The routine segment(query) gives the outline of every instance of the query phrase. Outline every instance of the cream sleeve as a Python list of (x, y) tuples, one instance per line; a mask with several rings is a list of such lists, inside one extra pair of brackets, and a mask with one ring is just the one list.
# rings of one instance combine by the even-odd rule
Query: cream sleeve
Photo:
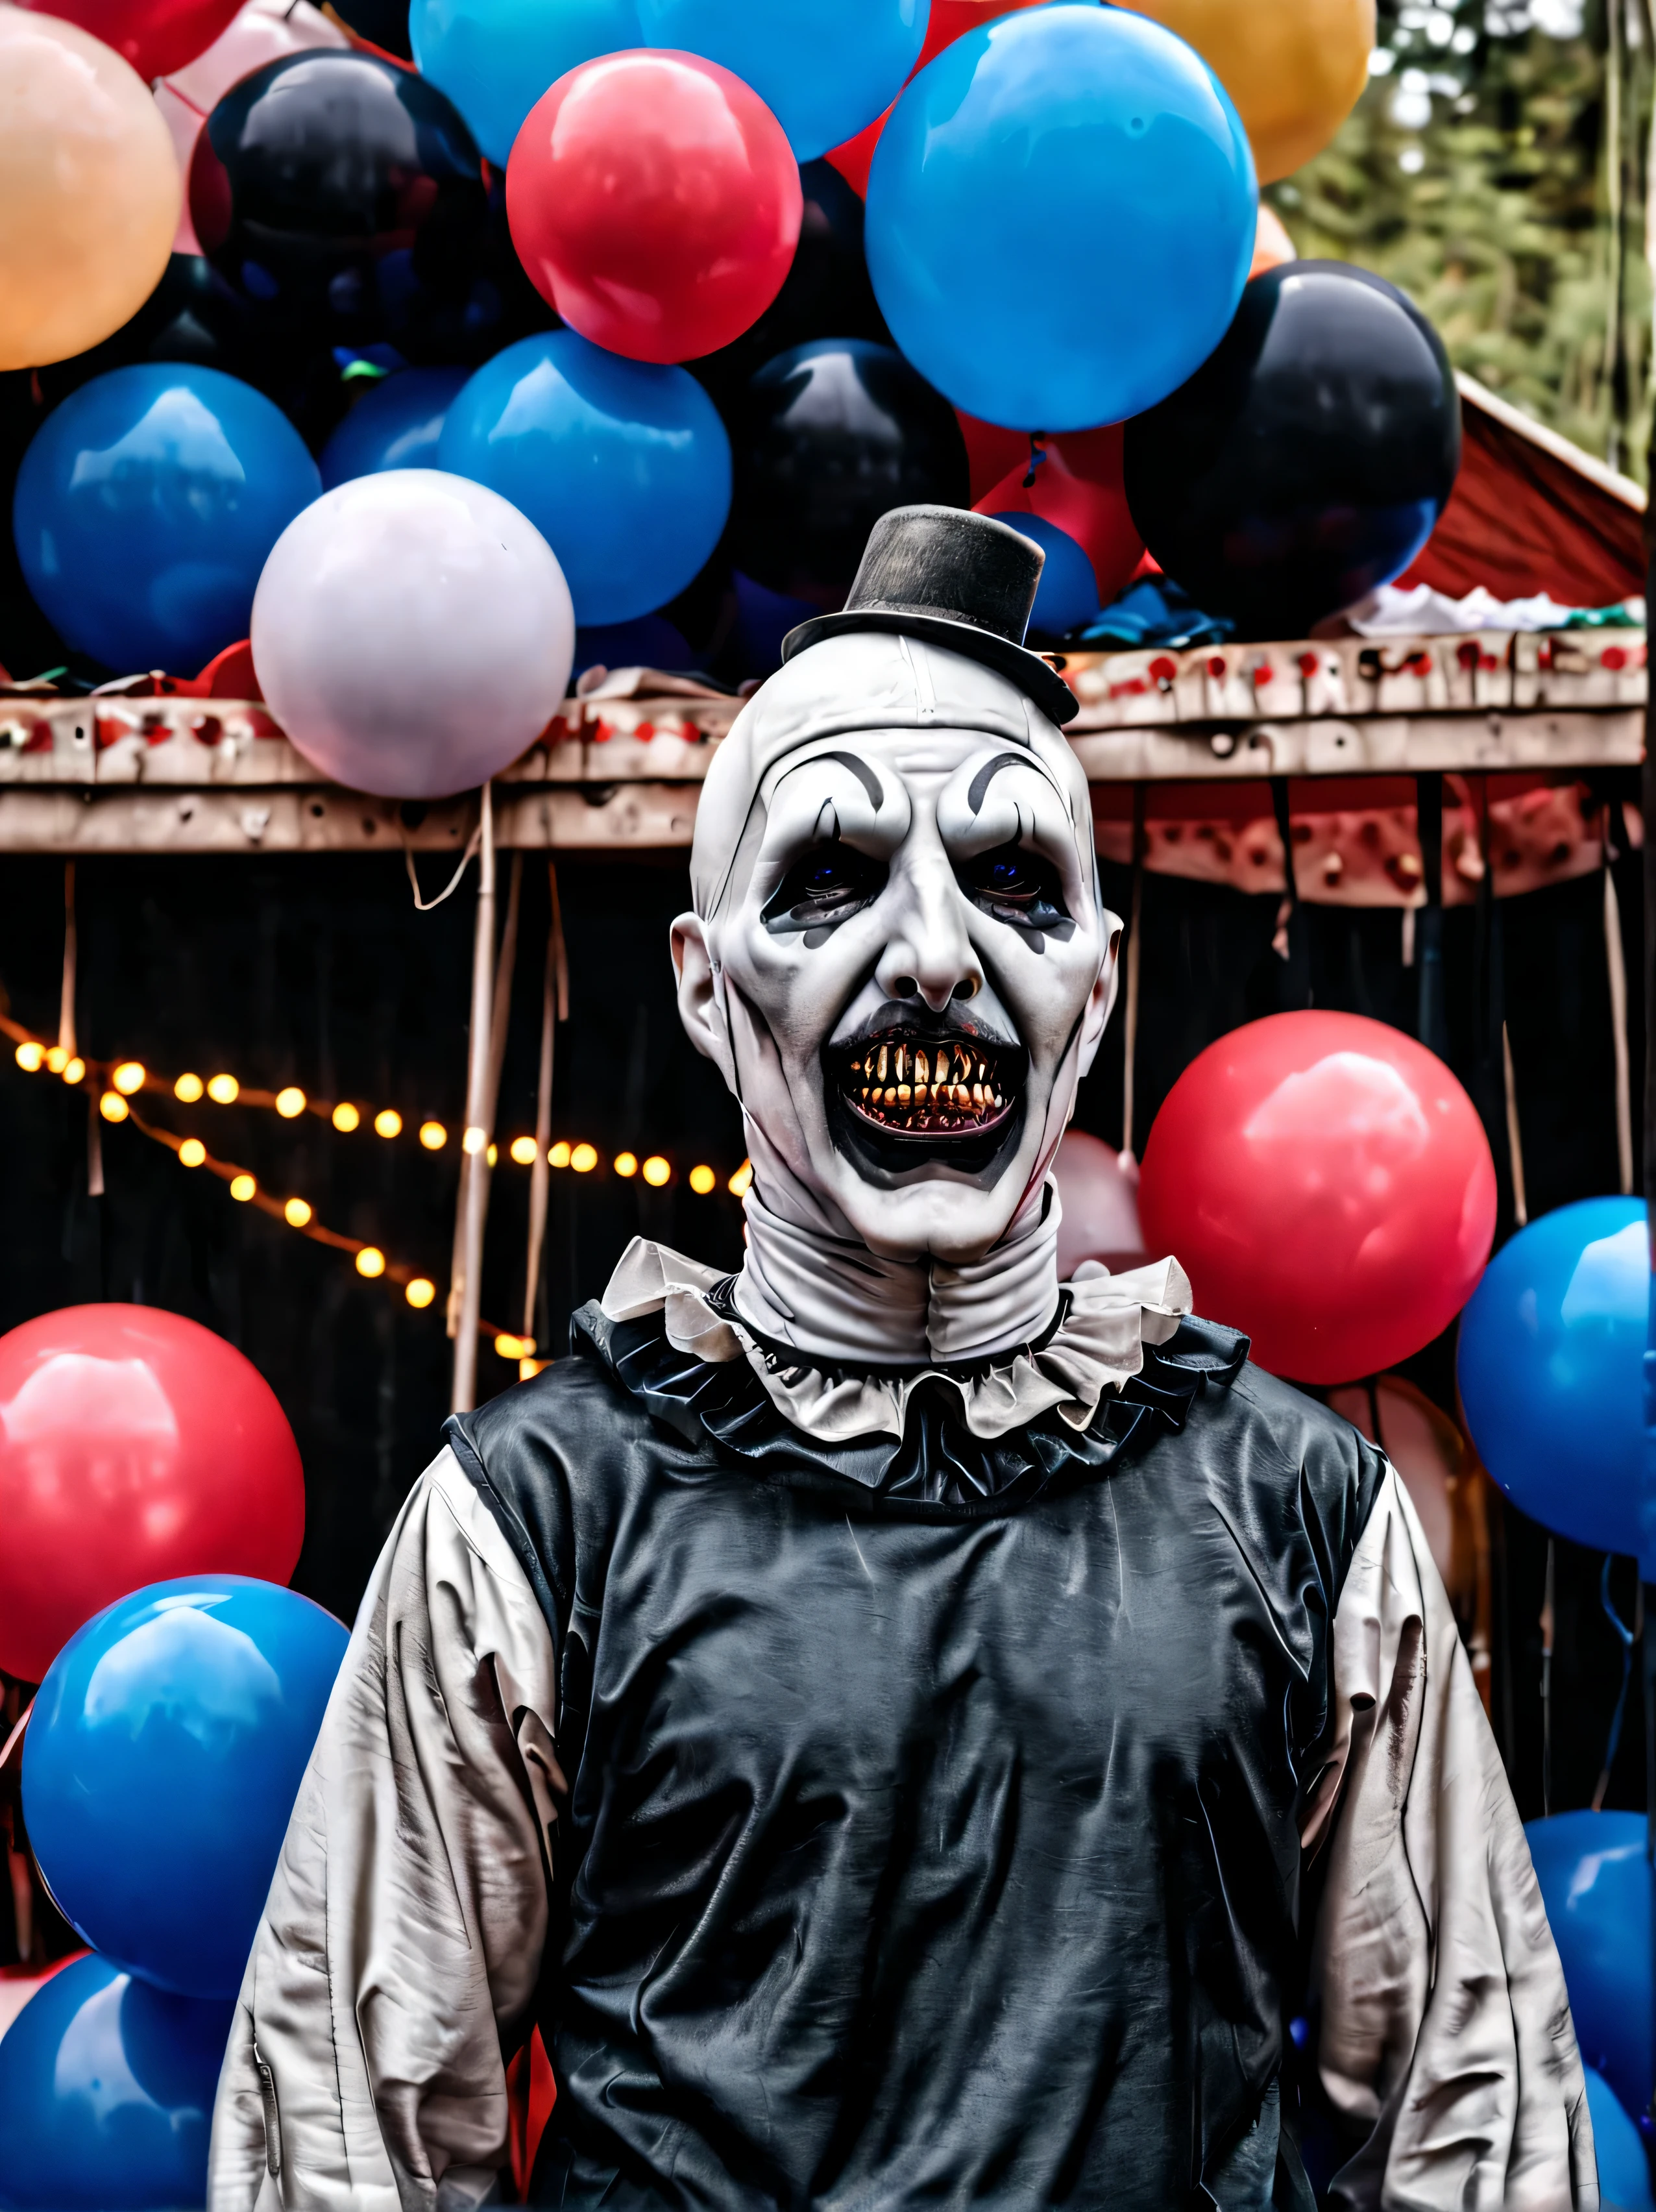
[(1346, 2212), (1592, 2212), (1599, 2201), (1583, 2075), (1562, 1977), (1521, 1826), (1450, 1607), (1410, 1501), (1389, 1469), (1351, 1564), (1334, 1620), (1334, 1740), (1304, 1826), (1304, 1844), (1329, 1861), (1313, 1963), (1319, 2073), (1333, 2106), (1371, 2130), (1366, 2146), (1336, 2177), (1329, 2201)]
[(487, 2197), (508, 2155), (503, 2044), (521, 2039), (529, 2016), (547, 1932), (551, 1845), (563, 1780), (554, 1756), (555, 1662), (551, 1634), (512, 1550), (446, 1448), (413, 1489), (380, 1554), (299, 1795), (246, 1972), (216, 2098), (209, 2166), (209, 2212), (462, 2212)]

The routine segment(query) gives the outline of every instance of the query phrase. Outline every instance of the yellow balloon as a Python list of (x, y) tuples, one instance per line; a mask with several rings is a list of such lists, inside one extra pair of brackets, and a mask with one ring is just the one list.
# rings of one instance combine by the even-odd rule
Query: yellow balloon
[(166, 268), (182, 201), (181, 180), (167, 125), (148, 88), (122, 57), (76, 26), (51, 15), (0, 3), (0, 370), (45, 365), (79, 354), (119, 329), (146, 301)]
[(1261, 184), (1289, 175), (1328, 143), (1364, 88), (1375, 30), (1374, 0), (1125, 0), (1177, 33), (1202, 55), (1226, 87), (1247, 131)]

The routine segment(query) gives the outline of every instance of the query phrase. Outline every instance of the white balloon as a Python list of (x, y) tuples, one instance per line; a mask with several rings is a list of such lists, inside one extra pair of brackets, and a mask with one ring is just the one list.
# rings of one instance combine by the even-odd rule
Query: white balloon
[(250, 643), (263, 697), (295, 748), (331, 778), (365, 793), (408, 799), (436, 799), (477, 786), (513, 763), (543, 730), (565, 696), (573, 661), (575, 630), (570, 592), (550, 546), (519, 511), (488, 488), (440, 471), (409, 469), (355, 478), (326, 493), (289, 524), (268, 557), (253, 603)]

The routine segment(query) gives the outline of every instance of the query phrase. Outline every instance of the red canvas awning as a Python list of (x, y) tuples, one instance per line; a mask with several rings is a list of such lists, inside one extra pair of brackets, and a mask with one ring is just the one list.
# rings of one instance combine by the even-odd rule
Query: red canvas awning
[(1565, 605), (1604, 606), (1645, 591), (1645, 494), (1639, 487), (1465, 375), (1459, 374), (1464, 441), (1461, 469), (1450, 502), (1422, 555), (1398, 580), (1399, 586), (1424, 583), (1458, 599), (1481, 584), (1500, 600), (1518, 599), (1545, 592)]

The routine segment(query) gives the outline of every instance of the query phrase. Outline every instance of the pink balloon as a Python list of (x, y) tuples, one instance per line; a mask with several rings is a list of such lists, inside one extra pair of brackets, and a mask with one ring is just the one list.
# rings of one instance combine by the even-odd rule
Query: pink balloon
[(1083, 1261), (1098, 1261), (1114, 1273), (1140, 1264), (1148, 1257), (1139, 1222), (1137, 1200), (1138, 1167), (1130, 1154), (1119, 1153), (1094, 1136), (1071, 1129), (1062, 1139), (1052, 1164), (1062, 1206), (1058, 1249), (1059, 1280), (1067, 1281)]
[[(234, 82), (269, 62), (312, 48), (349, 46), (346, 34), (305, 0), (248, 0), (225, 30), (201, 55), (156, 82), (155, 95), (173, 139), (182, 176), (189, 178), (197, 139), (208, 114)], [(199, 255), (203, 251), (193, 227), (186, 191), (173, 247), (173, 252)]]

